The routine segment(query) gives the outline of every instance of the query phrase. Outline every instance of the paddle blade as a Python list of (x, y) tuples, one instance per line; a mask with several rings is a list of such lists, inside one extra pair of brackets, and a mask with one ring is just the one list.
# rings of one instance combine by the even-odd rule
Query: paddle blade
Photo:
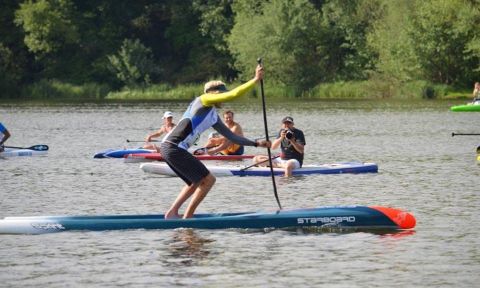
[(48, 145), (40, 144), (42, 145), (36, 145), (26, 148), (26, 149), (38, 151), (45, 151), (49, 150), (49, 149)]
[(45, 151), (49, 150), (49, 149), (48, 145), (40, 144), (42, 145), (34, 145), (30, 147), (24, 147), (8, 146), (4, 146), (5, 148), (20, 149), (25, 149), (37, 151)]

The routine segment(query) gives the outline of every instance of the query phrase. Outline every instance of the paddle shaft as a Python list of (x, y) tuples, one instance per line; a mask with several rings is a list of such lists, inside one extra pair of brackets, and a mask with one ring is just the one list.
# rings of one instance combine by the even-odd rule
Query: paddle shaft
[(271, 160), (275, 159), (281, 156), (276, 156), (271, 159), (267, 159), (263, 161), (250, 165), (241, 169), (240, 170), (240, 171), (244, 171), (248, 169), (258, 165), (258, 164), (262, 164), (266, 162), (270, 161), (271, 164)]
[[(268, 126), (267, 122), (266, 109), (266, 105), (264, 91), (264, 86), (263, 79), (261, 79), (260, 82), (261, 89), (262, 103), (263, 116), (264, 124), (265, 131), (266, 141), (269, 141)], [(280, 210), (282, 209), (278, 195), (275, 180), (275, 176), (273, 170), (272, 157), (270, 148), (267, 148), (269, 165), (270, 167), (272, 183), (275, 197)], [(262, 66), (263, 67), (261, 58), (258, 58), (257, 61), (258, 65)]]
[[(131, 143), (148, 142), (144, 140), (132, 140), (126, 139), (126, 142)], [(150, 142), (161, 142), (158, 140), (150, 140), (152, 141), (148, 141)]]
[(480, 133), (458, 133), (452, 132), (452, 137), (457, 136), (480, 136)]

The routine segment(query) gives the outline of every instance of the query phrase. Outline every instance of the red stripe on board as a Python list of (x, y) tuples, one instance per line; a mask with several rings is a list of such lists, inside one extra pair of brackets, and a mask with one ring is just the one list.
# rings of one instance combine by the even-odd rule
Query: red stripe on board
[[(195, 155), (196, 158), (200, 160), (235, 160), (250, 159), (254, 157), (254, 155)], [(141, 158), (145, 159), (162, 161), (164, 159), (163, 158), (160, 153), (136, 153), (134, 154), (129, 154), (130, 156), (128, 157), (137, 158)]]
[(381, 212), (385, 215), (390, 219), (402, 229), (410, 229), (414, 228), (416, 224), (416, 220), (414, 216), (411, 214), (407, 212), (398, 209), (386, 207), (378, 206), (368, 206), (371, 208)]

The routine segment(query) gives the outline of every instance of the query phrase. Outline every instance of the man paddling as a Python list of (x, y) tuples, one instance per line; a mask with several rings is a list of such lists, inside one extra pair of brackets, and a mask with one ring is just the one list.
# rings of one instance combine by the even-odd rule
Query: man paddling
[(214, 184), (216, 179), (202, 163), (186, 150), (200, 137), (200, 134), (209, 128), (212, 127), (222, 135), (234, 143), (245, 146), (266, 147), (270, 147), (270, 142), (265, 140), (257, 141), (253, 141), (233, 133), (222, 122), (215, 108), (220, 106), (221, 103), (231, 101), (243, 95), (253, 88), (257, 82), (263, 79), (263, 68), (258, 64), (255, 73), (255, 77), (246, 83), (230, 91), (228, 91), (224, 83), (220, 81), (211, 81), (206, 83), (204, 89), (204, 94), (194, 99), (190, 104), (183, 116), (178, 123), (163, 139), (160, 147), (160, 151), (165, 161), (172, 169), (186, 184), (182, 189), (174, 202), (165, 214), (165, 218), (176, 218), (180, 217), (179, 210), (183, 203), (193, 196), (182, 218), (189, 218), (193, 216), (195, 210), (208, 193)]
[(11, 135), (4, 125), (0, 122), (0, 152), (3, 152), (4, 150), (4, 144), (6, 141)]
[(169, 132), (174, 128), (176, 124), (173, 121), (173, 113), (169, 111), (166, 111), (163, 116), (162, 118), (164, 122), (160, 129), (146, 136), (145, 140), (146, 144), (141, 148), (148, 149), (157, 150), (157, 152), (159, 152), (159, 148), (153, 143), (149, 142), (153, 140), (151, 139), (157, 138)]

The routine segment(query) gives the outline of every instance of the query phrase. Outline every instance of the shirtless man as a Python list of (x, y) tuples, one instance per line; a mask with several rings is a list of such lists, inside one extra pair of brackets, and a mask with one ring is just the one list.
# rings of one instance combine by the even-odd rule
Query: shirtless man
[[(212, 133), (207, 142), (205, 148), (201, 148), (195, 151), (195, 155), (200, 155), (205, 154), (208, 149), (208, 153), (212, 155), (219, 153), (223, 155), (243, 155), (244, 151), (244, 146), (242, 145), (236, 144), (230, 141), (226, 137), (221, 136), (217, 133)], [(224, 121), (225, 125), (236, 135), (243, 136), (243, 132), (242, 127), (238, 123), (234, 121), (234, 111), (228, 110), (223, 113)]]

